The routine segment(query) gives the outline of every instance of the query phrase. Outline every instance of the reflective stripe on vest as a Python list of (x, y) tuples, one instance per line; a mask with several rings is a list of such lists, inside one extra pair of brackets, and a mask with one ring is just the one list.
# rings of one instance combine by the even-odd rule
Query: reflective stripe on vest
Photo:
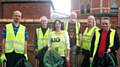
[[(61, 31), (61, 33), (57, 35), (56, 34), (54, 30), (52, 33), (51, 31), (51, 46), (50, 44), (51, 49), (55, 51), (59, 54), (61, 55), (59, 56), (65, 56), (66, 54), (67, 49), (66, 44), (66, 31)], [(56, 40), (59, 39), (58, 41)]]
[(95, 26), (91, 28), (92, 29), (88, 31), (88, 27), (86, 28), (83, 34), (82, 40), (82, 44), (81, 48), (87, 50), (91, 51), (90, 50), (91, 44), (92, 37), (93, 39), (94, 32), (96, 28), (96, 26)]
[(38, 48), (39, 50), (43, 48), (44, 46), (48, 46), (48, 42), (49, 38), (50, 29), (47, 29), (46, 33), (43, 35), (41, 28), (37, 28), (39, 29), (36, 29), (37, 38), (37, 42)]
[(114, 45), (114, 43), (115, 31), (114, 29), (111, 29), (112, 32), (110, 34), (110, 43), (109, 48), (113, 47)]
[[(96, 32), (96, 37), (95, 44), (93, 45), (95, 45), (93, 54), (93, 58), (94, 58), (97, 51), (99, 41), (100, 37), (100, 34), (98, 29)], [(114, 43), (115, 31), (114, 29), (110, 29), (111, 33), (110, 31), (110, 41), (109, 48), (114, 46)]]
[(16, 41), (12, 40), (8, 40), (10, 41), (6, 41), (6, 44), (12, 44), (17, 43), (15, 44), (23, 45), (25, 43)]
[(5, 49), (5, 53), (10, 53), (14, 51), (15, 49), (15, 52), (20, 54), (24, 54), (24, 50), (25, 36), (25, 27), (24, 26), (20, 24), (18, 31), (15, 37), (14, 30), (12, 24), (12, 23), (6, 25), (6, 32), (7, 30), (6, 35)]
[[(79, 36), (80, 24), (79, 22), (76, 22), (76, 43), (77, 41), (76, 46), (80, 46), (79, 43), (79, 38), (80, 40)], [(64, 27), (67, 32), (68, 30), (68, 22), (66, 22), (65, 25), (65, 27)]]
[(16, 50), (23, 51), (24, 49), (25, 48), (21, 48), (14, 46), (6, 46), (6, 49), (11, 49), (11, 48)]

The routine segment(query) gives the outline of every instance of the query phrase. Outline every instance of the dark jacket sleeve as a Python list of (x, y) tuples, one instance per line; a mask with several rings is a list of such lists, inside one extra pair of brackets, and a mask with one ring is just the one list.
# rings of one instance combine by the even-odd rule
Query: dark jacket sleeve
[(27, 27), (25, 30), (25, 40), (28, 41), (29, 37), (28, 33), (29, 31)]
[(92, 57), (94, 49), (94, 45), (95, 39), (95, 33), (94, 33), (91, 43), (90, 55), (90, 57)]
[(34, 33), (35, 37), (34, 44), (35, 45), (35, 49), (38, 49), (37, 40), (37, 34), (35, 29), (35, 35)]
[(120, 49), (119, 48), (119, 37), (117, 33), (116, 31), (114, 41), (114, 46), (110, 49), (113, 51)]
[(79, 31), (79, 34), (82, 34), (83, 33), (83, 29), (81, 25)]

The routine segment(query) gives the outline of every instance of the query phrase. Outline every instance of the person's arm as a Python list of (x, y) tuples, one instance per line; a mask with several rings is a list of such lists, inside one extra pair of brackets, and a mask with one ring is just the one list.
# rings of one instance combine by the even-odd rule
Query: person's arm
[(119, 44), (120, 46), (119, 41), (119, 37), (117, 32), (116, 31), (114, 41), (114, 45), (111, 49), (111, 51), (115, 51), (119, 49)]
[(37, 34), (35, 29), (35, 35), (34, 33), (35, 37), (34, 42), (34, 46), (35, 50), (38, 49), (37, 38)]
[(82, 40), (82, 26), (80, 24), (79, 35), (79, 42), (81, 48)]
[(93, 55), (94, 49), (95, 45), (94, 47), (95, 43), (95, 38), (96, 38), (94, 33), (91, 43), (90, 56), (89, 60), (90, 58), (90, 63), (93, 63)]
[(28, 29), (25, 29), (25, 37), (24, 50), (24, 55), (26, 59), (27, 60), (28, 60), (27, 51), (28, 47), (27, 49), (28, 45), (28, 41), (27, 43), (28, 39)]
[(68, 62), (70, 59), (70, 42), (68, 32), (66, 34), (66, 41), (67, 51), (67, 55), (66, 58)]
[(0, 58), (1, 60), (1, 62), (7, 61), (7, 59), (5, 55), (5, 45), (6, 33), (6, 28), (7, 27), (3, 28), (2, 35), (2, 53)]
[(5, 39), (3, 39), (2, 42), (2, 54), (6, 53), (5, 52)]
[(52, 31), (49, 32), (48, 41), (48, 50), (51, 50), (50, 45), (51, 47), (51, 33)]
[(4, 27), (2, 33), (2, 52), (4, 55), (5, 51), (5, 45), (6, 33), (6, 27)]
[(90, 57), (94, 56), (93, 55), (95, 42), (95, 33), (94, 33), (91, 43), (90, 53)]
[(27, 41), (25, 41), (24, 46), (24, 54), (27, 54), (27, 48), (28, 44)]
[(80, 43), (79, 41), (80, 44), (80, 48), (82, 44), (82, 33), (80, 33), (79, 35), (80, 41), (79, 39)]
[(24, 48), (25, 54), (27, 54), (27, 50), (28, 42), (27, 44), (28, 38), (28, 29), (25, 29), (25, 39)]

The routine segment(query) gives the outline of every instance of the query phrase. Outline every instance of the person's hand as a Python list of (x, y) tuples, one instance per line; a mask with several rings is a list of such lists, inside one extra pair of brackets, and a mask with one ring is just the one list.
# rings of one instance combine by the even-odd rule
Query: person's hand
[(67, 62), (71, 61), (70, 60), (70, 57), (68, 55), (66, 58)]
[(35, 49), (35, 54), (39, 53), (38, 52), (38, 49)]
[(26, 60), (28, 60), (28, 58), (27, 54), (24, 54)]
[(110, 53), (111, 51), (111, 49), (109, 47), (107, 50), (107, 53)]
[(93, 62), (93, 57), (90, 57), (90, 63)]
[(52, 49), (49, 47), (48, 50), (49, 51)]
[(8, 61), (7, 60), (5, 54), (2, 54), (0, 58), (0, 62)]

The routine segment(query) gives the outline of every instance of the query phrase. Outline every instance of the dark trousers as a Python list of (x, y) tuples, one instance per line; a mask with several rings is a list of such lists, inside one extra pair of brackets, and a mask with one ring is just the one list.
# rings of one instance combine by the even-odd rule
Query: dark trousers
[(38, 52), (36, 56), (36, 59), (40, 60), (39, 61), (39, 67), (45, 67), (43, 60), (44, 60), (44, 56), (48, 48), (49, 47), (45, 47), (40, 50)]
[(84, 51), (82, 53), (84, 56), (83, 63), (82, 61), (82, 66), (80, 67), (89, 67), (90, 65), (90, 52), (85, 50), (81, 50)]
[[(24, 55), (25, 54), (20, 54), (13, 52), (11, 53), (6, 53), (5, 55), (7, 59), (6, 66), (7, 67), (25, 67), (24, 60), (22, 60), (22, 62), (21, 59), (25, 58)], [(21, 61), (19, 64), (20, 65), (15, 65), (20, 61)]]
[[(94, 59), (94, 64), (93, 64), (93, 67), (115, 67), (119, 65), (117, 64), (117, 58), (116, 58), (116, 54), (113, 53), (113, 54), (112, 53), (110, 55), (112, 57), (113, 60), (113, 62), (112, 62), (112, 60), (110, 59), (110, 57), (108, 57), (108, 55), (105, 54), (102, 58), (98, 58), (97, 55), (96, 58)], [(116, 65), (116, 66), (113, 65)], [(115, 62), (113, 63), (113, 62)], [(115, 64), (114, 64), (115, 63)]]
[(39, 60), (39, 67), (45, 67), (43, 61), (40, 62)]
[(66, 67), (67, 62), (65, 57), (62, 57), (64, 61), (63, 66), (64, 67)]

